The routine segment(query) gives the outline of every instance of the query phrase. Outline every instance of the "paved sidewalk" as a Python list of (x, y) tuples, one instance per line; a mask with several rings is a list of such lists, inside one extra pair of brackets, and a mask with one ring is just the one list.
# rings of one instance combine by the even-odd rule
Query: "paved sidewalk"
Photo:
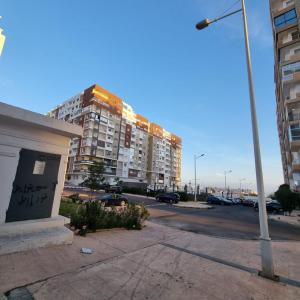
[[(36, 299), (126, 299), (235, 299), (300, 299), (300, 242), (273, 242), (273, 248), (276, 272), (281, 277), (283, 282), (275, 282), (256, 276), (260, 265), (259, 246), (258, 241), (233, 240), (216, 238), (182, 231), (148, 222), (146, 227), (142, 231), (112, 230), (99, 232), (83, 237), (75, 237), (73, 245), (65, 246), (57, 246), (20, 253), (0, 256), (0, 292), (6, 292), (17, 287), (23, 287), (10, 294), (21, 292), (29, 293)], [(80, 247), (90, 247), (96, 251), (91, 255), (80, 254)]]
[(273, 221), (284, 222), (284, 223), (288, 223), (292, 225), (299, 226), (300, 228), (300, 211), (298, 210), (296, 210), (292, 212), (291, 216), (285, 215), (269, 215), (268, 218)]

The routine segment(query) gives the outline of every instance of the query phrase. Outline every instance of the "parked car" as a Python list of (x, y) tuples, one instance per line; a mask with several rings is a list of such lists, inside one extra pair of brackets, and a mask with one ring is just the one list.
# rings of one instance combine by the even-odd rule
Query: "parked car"
[[(267, 202), (266, 205), (267, 212), (274, 213), (278, 213), (282, 211), (283, 211), (282, 207), (280, 203), (277, 201), (275, 200), (271, 202)], [(258, 202), (256, 202), (254, 206), (254, 208), (257, 212), (259, 210), (258, 206)]]
[(121, 194), (122, 192), (122, 187), (120, 186), (114, 185), (116, 186), (106, 186), (105, 188), (105, 192), (108, 193), (112, 193)]
[(115, 206), (125, 206), (128, 204), (128, 200), (125, 196), (117, 194), (109, 194), (111, 195), (106, 195), (99, 198), (97, 198), (97, 200), (103, 203), (106, 207)]
[(180, 201), (180, 197), (179, 194), (175, 193), (171, 193), (173, 192), (169, 193), (165, 193), (159, 194), (156, 196), (156, 200), (161, 202), (174, 203), (178, 203)]
[(254, 207), (255, 201), (252, 199), (243, 199), (242, 201), (242, 205), (245, 206), (247, 206)]
[(237, 198), (233, 198), (227, 197), (226, 199), (232, 202), (232, 204), (236, 205), (240, 203), (240, 200)]
[(241, 204), (241, 198), (232, 198), (232, 200), (234, 203), (235, 204)]
[(207, 199), (207, 203), (211, 204), (228, 205), (233, 205), (233, 202), (231, 200), (227, 200), (227, 199), (220, 196), (209, 196)]

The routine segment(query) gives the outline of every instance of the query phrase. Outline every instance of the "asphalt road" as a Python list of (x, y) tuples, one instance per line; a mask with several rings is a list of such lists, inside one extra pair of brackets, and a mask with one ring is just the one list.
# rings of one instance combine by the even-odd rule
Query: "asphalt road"
[[(237, 239), (257, 239), (259, 236), (259, 226), (258, 213), (252, 208), (238, 205), (234, 206), (224, 206), (214, 205), (214, 209), (202, 209), (182, 208), (163, 203), (159, 203), (154, 199), (136, 195), (129, 195), (125, 194), (129, 201), (138, 204), (144, 204), (148, 209), (150, 213), (150, 221), (187, 231), (209, 235), (213, 236)], [(300, 240), (300, 228), (292, 225), (274, 221), (269, 221), (269, 227), (270, 235), (273, 240)]]

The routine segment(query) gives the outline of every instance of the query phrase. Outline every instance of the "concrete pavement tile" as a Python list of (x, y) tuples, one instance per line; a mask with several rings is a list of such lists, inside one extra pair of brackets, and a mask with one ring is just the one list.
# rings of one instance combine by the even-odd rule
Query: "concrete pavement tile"
[(144, 272), (147, 267), (145, 266), (141, 263), (140, 264), (133, 261), (127, 258), (126, 255), (125, 255), (121, 257), (113, 260), (111, 261), (111, 265), (118, 268), (127, 273), (131, 275), (133, 275), (137, 277), (144, 273)]
[(82, 299), (81, 295), (77, 294), (69, 285), (65, 284), (59, 284), (56, 282), (54, 283), (50, 280), (46, 280), (41, 286), (40, 284), (38, 289), (36, 289), (34, 285), (29, 288), (30, 291), (31, 289), (35, 290), (32, 294), (35, 300), (51, 300), (55, 299), (74, 300), (80, 300)]
[(153, 246), (136, 251), (126, 254), (126, 257), (130, 260), (135, 262), (139, 264), (144, 264), (142, 265), (147, 266), (157, 259), (160, 256), (164, 254), (162, 253), (169, 253), (171, 250), (162, 245), (158, 244)]
[(175, 294), (173, 289), (167, 289), (161, 294), (159, 299), (164, 300), (170, 300), (168, 299), (177, 300), (181, 300), (185, 299), (192, 300), (222, 300), (226, 299), (227, 300), (226, 298), (219, 298), (211, 294), (209, 294), (204, 290), (200, 290), (193, 288), (188, 288), (180, 286), (172, 287), (177, 290)]
[[(0, 270), (1, 268), (0, 277), (0, 292), (5, 292), (15, 287), (21, 286), (27, 283), (38, 280), (44, 276), (44, 269), (35, 255), (34, 250), (33, 253), (25, 252), (16, 254), (11, 254), (0, 256)], [(18, 285), (14, 285), (17, 281)]]
[[(53, 246), (19, 253), (4, 255), (0, 256), (0, 269), (5, 271), (0, 273), (0, 292), (5, 292), (18, 286), (22, 286), (33, 282), (65, 272), (78, 269), (77, 268), (116, 256), (121, 255), (123, 252), (116, 249), (106, 244), (102, 243), (96, 238), (89, 237), (85, 238), (76, 236), (72, 245), (67, 245)], [(95, 250), (92, 255), (85, 255), (80, 252), (80, 247), (87, 246)]]

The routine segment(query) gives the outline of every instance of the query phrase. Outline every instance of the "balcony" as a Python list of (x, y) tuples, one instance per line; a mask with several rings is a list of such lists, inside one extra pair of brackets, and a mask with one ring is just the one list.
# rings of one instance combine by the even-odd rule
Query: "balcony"
[(295, 112), (290, 112), (289, 115), (289, 123), (290, 125), (299, 124), (300, 120), (300, 112), (298, 111), (293, 111)]
[(289, 61), (288, 62), (300, 61), (300, 53), (295, 53), (297, 54), (294, 54), (289, 57)]
[(300, 102), (300, 93), (297, 93), (295, 98), (289, 98), (289, 97), (285, 99), (285, 105), (289, 108), (287, 109), (292, 109), (299, 108), (297, 107)]
[(295, 83), (300, 82), (300, 73), (298, 72), (294, 73), (293, 73), (289, 75), (284, 76), (282, 79), (282, 83), (285, 84), (291, 84)]
[(296, 161), (295, 163), (293, 160), (292, 167), (292, 172), (300, 172), (300, 161)]
[(294, 1), (292, 1), (288, 4), (284, 4), (283, 1), (275, 0), (276, 1), (271, 1), (272, 3), (271, 4), (273, 8), (272, 9), (272, 13), (274, 17), (275, 17), (284, 13), (287, 11), (288, 11), (295, 7), (293, 6), (295, 5)]
[(295, 140), (290, 142), (291, 151), (296, 152), (300, 150), (300, 140)]

